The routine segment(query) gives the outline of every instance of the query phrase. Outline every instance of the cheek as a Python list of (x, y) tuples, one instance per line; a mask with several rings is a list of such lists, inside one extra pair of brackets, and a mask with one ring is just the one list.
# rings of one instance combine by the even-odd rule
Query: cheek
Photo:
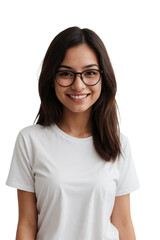
[(102, 87), (102, 83), (100, 82), (99, 81), (99, 85), (95, 86), (97, 85), (94, 86), (92, 90), (93, 90), (94, 94), (98, 99), (101, 93)]
[(66, 99), (66, 93), (65, 95), (66, 91), (66, 88), (64, 88), (60, 86), (56, 83), (54, 85), (55, 96), (56, 95), (59, 101), (63, 104), (65, 103)]
[(55, 93), (57, 97), (61, 102), (62, 100), (62, 94), (60, 90), (55, 88)]
[(61, 95), (61, 89), (56, 85), (58, 84), (54, 84), (54, 88), (55, 94), (60, 101), (61, 98), (62, 93)]
[(53, 84), (56, 96), (58, 97), (62, 95), (63, 89), (55, 80)]

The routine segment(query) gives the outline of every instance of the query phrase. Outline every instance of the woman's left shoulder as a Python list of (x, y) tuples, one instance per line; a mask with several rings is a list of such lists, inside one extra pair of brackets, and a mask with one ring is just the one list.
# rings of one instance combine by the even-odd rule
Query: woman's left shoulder
[(126, 147), (124, 146), (129, 143), (129, 139), (128, 138), (124, 133), (120, 132), (120, 142), (122, 147)]

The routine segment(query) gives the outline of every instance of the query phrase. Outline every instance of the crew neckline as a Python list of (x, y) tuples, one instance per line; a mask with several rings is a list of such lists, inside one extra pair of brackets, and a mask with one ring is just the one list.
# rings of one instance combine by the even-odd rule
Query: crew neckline
[(57, 124), (54, 123), (53, 126), (53, 128), (56, 132), (57, 133), (61, 136), (71, 141), (82, 142), (88, 142), (92, 141), (93, 137), (94, 136), (91, 136), (83, 138), (74, 137), (61, 130), (57, 125)]

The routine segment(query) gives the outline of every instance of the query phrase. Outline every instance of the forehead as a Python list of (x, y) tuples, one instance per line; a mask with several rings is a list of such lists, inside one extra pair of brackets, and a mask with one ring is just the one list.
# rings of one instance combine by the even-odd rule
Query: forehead
[(86, 44), (82, 44), (77, 46), (69, 48), (66, 52), (65, 56), (61, 64), (62, 65), (67, 65), (72, 67), (73, 68), (78, 68), (92, 64), (96, 64), (99, 65), (97, 57), (93, 49), (92, 49)]

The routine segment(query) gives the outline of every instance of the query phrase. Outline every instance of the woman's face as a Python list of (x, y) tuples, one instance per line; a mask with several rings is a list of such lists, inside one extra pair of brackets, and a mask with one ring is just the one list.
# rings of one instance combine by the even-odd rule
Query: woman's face
[[(100, 95), (102, 86), (102, 82), (101, 78), (100, 80), (96, 85), (92, 86), (87, 86), (81, 79), (80, 74), (76, 74), (76, 79), (72, 85), (67, 87), (63, 87), (58, 84), (54, 78), (54, 86), (56, 95), (59, 100), (63, 105), (64, 109), (68, 111), (68, 110), (75, 113), (81, 113), (86, 111), (90, 111), (93, 104), (96, 102)], [(66, 53), (64, 58), (58, 70), (64, 70), (76, 72), (81, 72), (85, 70), (98, 69), (96, 70), (100, 69), (96, 54), (95, 53), (89, 46), (85, 44), (82, 44), (77, 46), (69, 48)], [(84, 97), (80, 99), (76, 99), (75, 96), (80, 96), (84, 95)], [(88, 66), (88, 65), (92, 65), (93, 66)], [(64, 65), (66, 66), (61, 66)]]

